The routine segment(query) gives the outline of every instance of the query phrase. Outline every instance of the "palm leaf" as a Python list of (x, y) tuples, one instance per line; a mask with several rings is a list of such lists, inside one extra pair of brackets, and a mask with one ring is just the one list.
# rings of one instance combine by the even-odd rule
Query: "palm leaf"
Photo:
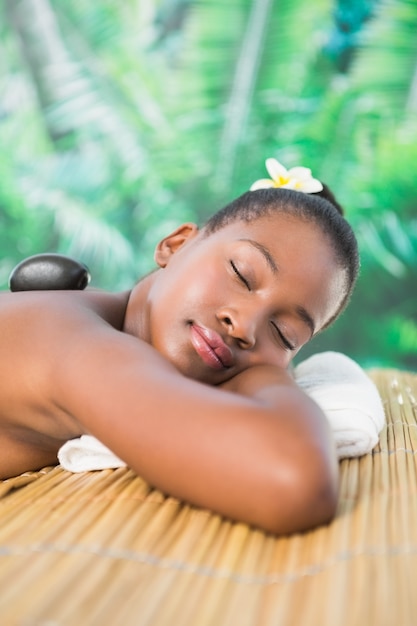
[[(265, 135), (268, 130), (260, 126), (268, 116), (274, 117), (274, 126), (267, 135), (276, 137), (276, 128), (281, 120), (282, 126), (278, 129), (285, 135), (284, 129), (288, 113), (294, 118), (304, 106), (312, 106), (310, 102), (299, 102), (308, 75), (323, 44), (322, 37), (317, 37), (311, 42), (311, 31), (320, 23), (322, 32), (330, 22), (330, 1), (322, 0), (313, 5), (305, 0), (294, 3), (287, 0), (237, 0), (227, 3), (214, 3), (203, 0), (192, 5), (190, 16), (186, 26), (182, 63), (176, 74), (176, 85), (172, 89), (173, 98), (172, 115), (185, 154), (191, 157), (191, 164), (197, 177), (210, 177), (212, 194), (216, 195), (214, 181), (221, 182), (221, 196), (226, 189), (228, 197), (241, 190), (242, 180), (247, 189), (255, 164), (259, 167), (268, 149), (265, 145)], [(312, 105), (318, 107), (317, 100)]]
[(394, 115), (397, 120), (402, 119), (404, 111), (415, 112), (417, 108), (417, 39), (416, 35), (417, 21), (417, 3), (413, 0), (383, 0), (378, 6), (375, 19), (371, 22), (366, 30), (352, 73), (352, 82), (356, 93), (360, 93), (369, 101), (373, 98), (375, 110), (382, 105), (384, 114)]

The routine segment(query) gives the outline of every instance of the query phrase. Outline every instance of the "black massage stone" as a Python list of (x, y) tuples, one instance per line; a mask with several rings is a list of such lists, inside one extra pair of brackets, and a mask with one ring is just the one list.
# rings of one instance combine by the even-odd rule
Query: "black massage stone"
[(88, 284), (90, 280), (90, 274), (88, 268), (83, 264), (69, 257), (63, 255), (52, 253), (46, 253), (32, 256), (25, 259), (21, 262), (12, 270), (9, 280), (9, 287), (12, 292), (22, 291), (43, 290), (83, 290)]

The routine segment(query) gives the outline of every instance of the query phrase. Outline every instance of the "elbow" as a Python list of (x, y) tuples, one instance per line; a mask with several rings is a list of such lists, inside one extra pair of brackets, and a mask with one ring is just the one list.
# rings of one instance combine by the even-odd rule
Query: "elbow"
[(305, 503), (301, 502), (299, 504), (302, 522), (300, 526), (300, 530), (307, 530), (319, 526), (328, 524), (332, 521), (336, 514), (338, 503), (338, 493), (339, 489), (338, 470), (336, 466), (336, 470), (331, 470), (325, 467), (325, 471), (318, 471), (316, 475), (312, 474), (309, 484), (309, 492), (305, 494)]
[(316, 463), (308, 469), (309, 474), (308, 478), (302, 471), (298, 481), (304, 481), (307, 485), (305, 492), (305, 504), (299, 503), (302, 515), (306, 521), (306, 529), (330, 523), (335, 516), (338, 504), (339, 480), (338, 464), (336, 458), (330, 462), (323, 459), (318, 459)]
[(338, 466), (336, 458), (326, 458), (318, 454), (316, 459), (309, 458), (306, 462), (295, 463), (284, 472), (281, 463), (273, 476), (264, 496), (263, 504), (259, 509), (260, 514), (257, 525), (266, 531), (278, 535), (285, 535), (307, 531), (331, 522), (336, 513), (338, 502), (338, 489), (339, 485)]

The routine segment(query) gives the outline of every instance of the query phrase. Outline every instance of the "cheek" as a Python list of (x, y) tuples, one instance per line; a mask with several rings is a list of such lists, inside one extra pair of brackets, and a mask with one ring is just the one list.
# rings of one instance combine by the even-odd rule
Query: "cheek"
[(223, 293), (225, 289), (225, 280), (210, 262), (206, 262), (203, 267), (188, 273), (185, 283), (183, 294), (183, 299), (192, 310), (198, 307), (210, 308), (218, 298), (219, 294)]
[(219, 279), (219, 272), (214, 268), (212, 263), (207, 262), (203, 264), (197, 264), (185, 270), (181, 268), (172, 272), (168, 272), (162, 276), (157, 286), (150, 294), (150, 301), (152, 324), (152, 336), (159, 332), (166, 336), (172, 334), (175, 328), (182, 326), (188, 321), (197, 317), (216, 306), (220, 294), (225, 292), (225, 279)]

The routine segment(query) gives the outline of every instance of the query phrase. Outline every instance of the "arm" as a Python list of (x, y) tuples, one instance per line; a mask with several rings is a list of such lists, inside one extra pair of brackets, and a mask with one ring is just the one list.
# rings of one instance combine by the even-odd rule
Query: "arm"
[(67, 340), (66, 358), (54, 366), (56, 403), (78, 419), (83, 428), (98, 438), (152, 485), (174, 496), (233, 518), (279, 533), (302, 530), (327, 521), (334, 515), (337, 486), (336, 461), (326, 422), (318, 407), (301, 392), (284, 372), (271, 367), (259, 367), (241, 374), (219, 390), (185, 378), (149, 345), (106, 327), (87, 328), (77, 330), (77, 341)]

